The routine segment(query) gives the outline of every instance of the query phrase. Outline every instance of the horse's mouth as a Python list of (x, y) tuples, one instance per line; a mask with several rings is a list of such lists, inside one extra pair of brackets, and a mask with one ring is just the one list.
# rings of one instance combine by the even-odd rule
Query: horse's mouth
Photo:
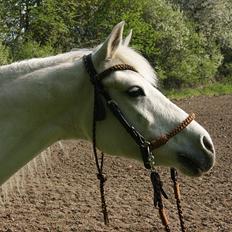
[(179, 169), (185, 174), (189, 176), (198, 177), (202, 175), (204, 171), (200, 163), (195, 160), (192, 159), (183, 154), (178, 154), (177, 159), (178, 161), (181, 165)]

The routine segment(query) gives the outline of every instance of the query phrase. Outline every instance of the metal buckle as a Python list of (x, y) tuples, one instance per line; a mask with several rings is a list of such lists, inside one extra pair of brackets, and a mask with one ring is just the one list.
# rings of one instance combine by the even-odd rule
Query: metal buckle
[(154, 160), (154, 156), (152, 152), (150, 150), (150, 144), (149, 142), (145, 140), (143, 144), (141, 146), (140, 144), (140, 149), (142, 156), (144, 164), (144, 167), (147, 169), (153, 170), (154, 168), (155, 163)]

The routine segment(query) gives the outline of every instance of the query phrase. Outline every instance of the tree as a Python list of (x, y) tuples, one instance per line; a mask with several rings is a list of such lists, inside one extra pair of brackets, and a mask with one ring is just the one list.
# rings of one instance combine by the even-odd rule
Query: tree
[[(98, 0), (82, 0), (78, 1), (72, 0), (68, 1), (64, 0), (14, 0), (6, 1), (0, 0), (0, 6), (1, 10), (0, 15), (0, 34), (3, 40), (11, 49), (14, 60), (21, 59), (23, 57), (21, 49), (27, 47), (27, 51), (31, 46), (32, 42), (37, 44), (36, 48), (44, 50), (44, 48), (52, 47), (53, 51), (50, 49), (46, 50), (53, 53), (55, 53), (66, 51), (76, 46), (82, 46), (83, 44), (84, 37), (89, 34), (88, 30), (85, 26), (90, 19), (91, 15), (97, 6)], [(20, 52), (21, 56), (17, 56)]]
[[(14, 60), (29, 58), (27, 56), (32, 50), (29, 52), (28, 47), (25, 45), (29, 43), (28, 33), (30, 33), (30, 29), (31, 21), (34, 17), (32, 13), (33, 9), (41, 5), (41, 0), (13, 0), (9, 1), (0, 1), (1, 12), (0, 17), (0, 32), (1, 38), (3, 42), (10, 50), (11, 55)], [(35, 47), (39, 50), (41, 48), (38, 46)], [(23, 52), (25, 53), (23, 56)]]
[(209, 44), (214, 43), (218, 44), (224, 57), (222, 64), (219, 69), (218, 77), (226, 76), (231, 77), (232, 73), (232, 4), (231, 0), (213, 0), (215, 1), (207, 0), (169, 0), (173, 3), (178, 5), (185, 13), (188, 17), (196, 23), (197, 30), (205, 35)]
[(158, 55), (156, 59), (157, 65), (164, 76), (164, 85), (167, 87), (180, 87), (184, 85), (193, 86), (198, 83), (199, 84), (207, 83), (208, 81), (213, 79), (218, 67), (221, 63), (221, 57), (220, 52), (215, 43), (208, 43), (207, 38), (201, 33), (197, 33), (195, 30), (195, 25), (185, 17), (183, 13), (178, 8), (174, 10), (171, 4), (165, 1), (151, 0), (146, 8), (146, 21), (158, 32), (159, 37), (155, 45), (157, 47)]
[(31, 17), (31, 13), (30, 13), (33, 8), (39, 5), (41, 0), (17, 0), (5, 1), (1, 0), (0, 3), (1, 10), (0, 17), (0, 22), (1, 24), (0, 29), (0, 33), (4, 35), (4, 39), (5, 43), (9, 46), (13, 46), (13, 44), (22, 39), (25, 34), (29, 29), (30, 21)]

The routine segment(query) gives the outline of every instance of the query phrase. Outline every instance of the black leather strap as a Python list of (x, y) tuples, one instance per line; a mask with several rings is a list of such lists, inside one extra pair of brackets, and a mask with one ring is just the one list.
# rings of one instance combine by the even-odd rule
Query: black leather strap
[(84, 56), (83, 59), (86, 71), (87, 71), (91, 79), (91, 81), (94, 81), (97, 74), (97, 72), (92, 61), (91, 54)]

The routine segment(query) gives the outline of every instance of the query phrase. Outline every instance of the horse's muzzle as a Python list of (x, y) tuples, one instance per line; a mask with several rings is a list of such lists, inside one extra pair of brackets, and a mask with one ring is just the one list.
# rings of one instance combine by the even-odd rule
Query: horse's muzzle
[(208, 172), (214, 165), (215, 161), (215, 150), (213, 144), (210, 139), (209, 139), (205, 136), (201, 136), (200, 139), (200, 149), (198, 154), (196, 155), (192, 155), (185, 153), (181, 153), (183, 152), (178, 153), (177, 156), (178, 163), (180, 163), (180, 170), (187, 175), (192, 176), (200, 176), (204, 173)]

